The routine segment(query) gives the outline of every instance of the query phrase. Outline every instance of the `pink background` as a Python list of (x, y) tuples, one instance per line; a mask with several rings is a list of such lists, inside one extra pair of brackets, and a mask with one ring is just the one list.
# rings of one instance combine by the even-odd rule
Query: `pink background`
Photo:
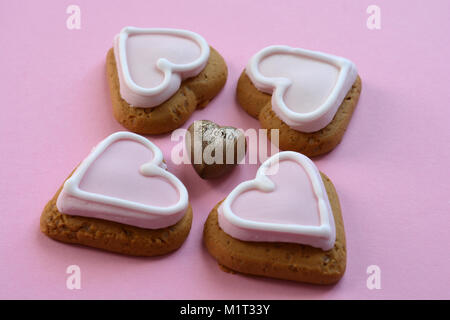
[[(0, 83), (2, 111), (0, 118), (0, 203), (2, 219), (0, 231), (0, 298), (159, 298), (318, 299), (369, 298), (450, 298), (450, 192), (449, 65), (450, 1), (284, 1), (277, 4), (272, 0), (246, 1), (11, 1), (0, 1)], [(243, 128), (259, 128), (259, 123), (243, 112), (235, 101), (236, 81), (248, 59), (261, 48), (273, 44), (284, 44), (318, 50), (344, 56), (354, 61), (363, 80), (363, 90), (359, 104), (342, 144), (330, 154), (316, 160), (318, 167), (333, 179), (341, 200), (348, 244), (348, 267), (344, 277), (336, 286), (322, 287), (222, 273), (201, 243), (202, 227), (209, 210), (239, 182), (253, 177), (257, 166), (242, 166), (221, 181), (209, 182), (201, 180), (190, 166), (176, 166), (170, 162), (170, 150), (177, 142), (170, 142), (170, 135), (151, 137), (152, 141), (162, 148), (171, 171), (178, 175), (189, 189), (195, 216), (191, 233), (183, 247), (174, 254), (159, 258), (133, 258), (86, 248), (66, 245), (50, 240), (39, 232), (39, 216), (44, 206), (74, 167), (100, 139), (122, 128), (113, 118), (105, 73), (105, 56), (115, 34), (126, 25), (146, 27), (172, 27), (188, 29), (202, 34), (227, 60), (229, 76), (225, 89), (206, 109), (195, 113), (186, 125), (197, 119), (208, 119)], [(66, 289), (66, 267), (72, 264), (80, 265), (82, 273), (82, 290)], [(366, 9), (371, 3), (381, 6), (382, 30), (368, 30)], [(66, 9), (71, 3), (81, 6), (81, 30), (68, 30)], [(368, 290), (366, 268), (374, 264), (381, 268), (381, 290)]]

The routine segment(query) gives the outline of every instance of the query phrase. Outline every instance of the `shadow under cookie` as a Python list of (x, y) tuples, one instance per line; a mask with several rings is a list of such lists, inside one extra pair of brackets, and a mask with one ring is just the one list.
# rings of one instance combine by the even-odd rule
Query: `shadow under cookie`
[(163, 103), (158, 106), (150, 108), (132, 107), (120, 96), (120, 86), (116, 62), (112, 48), (108, 51), (106, 61), (107, 77), (109, 85), (112, 102), (114, 116), (118, 122), (131, 131), (142, 134), (160, 134), (170, 132), (183, 125), (194, 111), (205, 107), (221, 90), (226, 82), (228, 72), (226, 64), (222, 56), (214, 49), (210, 46), (210, 55), (206, 66), (197, 76), (184, 80), (179, 89), (173, 96)]
[(218, 223), (218, 208), (220, 203), (211, 211), (205, 223), (203, 238), (204, 243), (209, 252), (218, 262), (222, 269), (229, 270), (245, 274), (317, 284), (332, 284), (338, 282), (345, 272), (346, 266), (346, 242), (343, 221), (338, 197), (335, 189), (330, 179), (321, 173), (325, 185), (335, 220), (336, 230), (336, 240), (334, 246), (331, 250), (325, 251), (310, 246), (293, 243), (241, 241), (230, 236), (221, 229)]
[[(276, 129), (279, 130), (279, 148), (282, 150), (287, 150), (299, 152), (309, 157), (318, 156), (329, 152), (335, 148), (341, 141), (357, 105), (362, 87), (361, 79), (358, 77), (347, 94), (331, 122), (325, 127), (318, 131), (309, 133), (297, 131), (291, 128), (286, 124), (276, 115), (272, 109), (271, 100), (271, 95), (259, 91), (253, 84), (244, 69), (239, 79), (237, 87), (237, 99), (242, 108), (250, 115), (260, 121), (262, 128), (270, 130)], [(269, 138), (273, 135), (268, 133)]]
[(43, 211), (40, 220), (40, 228), (43, 233), (55, 240), (67, 243), (83, 245), (117, 253), (135, 256), (155, 256), (167, 254), (178, 249), (184, 242), (190, 231), (193, 215), (191, 206), (189, 206), (186, 213), (183, 218), (174, 225), (165, 228), (157, 229), (145, 229), (133, 226), (105, 220), (64, 214), (58, 211), (56, 204), (57, 199), (62, 188), (60, 188), (53, 198), (48, 202)]

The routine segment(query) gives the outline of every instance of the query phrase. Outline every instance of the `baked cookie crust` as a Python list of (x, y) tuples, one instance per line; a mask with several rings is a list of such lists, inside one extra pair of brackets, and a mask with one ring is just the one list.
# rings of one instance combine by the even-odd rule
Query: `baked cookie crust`
[[(359, 75), (337, 111), (332, 121), (325, 127), (318, 131), (309, 133), (297, 131), (291, 128), (286, 124), (273, 112), (271, 102), (271, 95), (260, 91), (254, 86), (244, 70), (239, 78), (237, 88), (237, 99), (242, 108), (250, 115), (260, 121), (262, 128), (270, 130), (275, 129), (279, 129), (279, 148), (282, 150), (287, 150), (299, 152), (309, 157), (318, 156), (329, 152), (335, 148), (341, 141), (357, 105), (362, 87), (362, 83)], [(272, 136), (268, 133), (269, 138)]]
[(151, 108), (147, 108), (131, 107), (120, 95), (120, 86), (114, 52), (112, 48), (107, 52), (106, 65), (107, 77), (111, 96), (114, 116), (118, 122), (131, 131), (141, 134), (160, 134), (170, 132), (184, 124), (190, 116), (195, 110), (204, 108), (221, 90), (226, 82), (228, 73), (226, 64), (223, 58), (214, 48), (210, 47), (210, 55), (206, 66), (197, 76), (184, 80), (179, 89), (173, 96), (163, 103), (158, 106)]
[(346, 244), (344, 226), (338, 196), (330, 179), (325, 174), (321, 173), (328, 195), (335, 220), (336, 230), (336, 239), (334, 247), (330, 250), (326, 251), (306, 245), (292, 243), (270, 242), (259, 242), (241, 241), (230, 236), (221, 229), (218, 223), (218, 214), (217, 210), (221, 202), (211, 211), (205, 223), (203, 236), (204, 244), (212, 256), (216, 259), (223, 270), (228, 271), (234, 271), (240, 273), (315, 284), (332, 284), (338, 282), (345, 272), (346, 266)]
[(192, 222), (193, 215), (191, 206), (189, 206), (187, 212), (179, 222), (172, 226), (160, 229), (146, 229), (105, 220), (78, 216), (67, 215), (59, 212), (56, 203), (59, 194), (62, 189), (62, 186), (49, 202), (48, 202), (43, 211), (40, 220), (40, 230), (49, 237), (55, 240), (67, 243), (78, 244), (127, 255), (138, 256), (155, 256), (167, 254), (178, 249), (183, 243), (189, 234)]

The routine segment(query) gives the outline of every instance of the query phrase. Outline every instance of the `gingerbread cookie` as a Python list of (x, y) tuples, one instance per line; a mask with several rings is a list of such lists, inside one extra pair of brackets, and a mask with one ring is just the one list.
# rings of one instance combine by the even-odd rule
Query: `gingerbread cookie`
[(218, 94), (225, 84), (227, 77), (227, 67), (224, 60), (217, 51), (210, 47), (204, 38), (193, 32), (175, 29), (145, 29), (130, 27), (126, 27), (115, 37), (114, 46), (107, 54), (107, 77), (110, 89), (114, 115), (118, 122), (131, 131), (142, 134), (158, 134), (170, 132), (184, 124), (193, 112), (198, 108), (203, 108)]
[(118, 132), (109, 136), (94, 148), (75, 170), (45, 207), (41, 216), (41, 231), (53, 239), (64, 242), (84, 245), (124, 254), (140, 256), (150, 256), (166, 254), (179, 248), (189, 234), (192, 220), (192, 210), (188, 201), (188, 193), (182, 182), (167, 170), (160, 149), (144, 137), (128, 132)]
[(259, 169), (255, 179), (241, 183), (220, 203), (212, 210), (205, 224), (203, 240), (208, 250), (224, 269), (246, 274), (317, 284), (331, 284), (337, 282), (343, 276), (346, 266), (346, 248), (344, 228), (339, 201), (335, 188), (329, 178), (319, 172), (311, 160), (299, 153), (287, 151), (275, 155), (265, 161)]
[(361, 90), (361, 80), (353, 63), (347, 59), (323, 53), (285, 46), (268, 46), (253, 56), (239, 79), (237, 87), (237, 99), (240, 105), (252, 116), (259, 119), (263, 129), (279, 129), (279, 145), (280, 149), (300, 152), (310, 157), (319, 155), (329, 152), (339, 144), (346, 130), (357, 104)]

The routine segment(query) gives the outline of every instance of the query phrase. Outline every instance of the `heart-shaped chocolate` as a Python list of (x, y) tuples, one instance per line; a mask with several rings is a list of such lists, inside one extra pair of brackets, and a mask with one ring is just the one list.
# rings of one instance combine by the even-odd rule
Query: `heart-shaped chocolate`
[(219, 177), (228, 172), (245, 157), (247, 147), (245, 137), (242, 131), (230, 126), (221, 126), (209, 120), (200, 120), (193, 123), (188, 129), (185, 140), (186, 146), (190, 159), (192, 165), (201, 178), (206, 179), (210, 179)]

